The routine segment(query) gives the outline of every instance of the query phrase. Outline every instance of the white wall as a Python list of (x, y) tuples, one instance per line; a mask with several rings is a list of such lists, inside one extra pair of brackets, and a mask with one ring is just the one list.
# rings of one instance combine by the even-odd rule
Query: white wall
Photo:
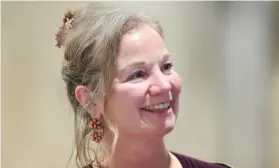
[[(275, 168), (279, 167), (279, 122), (279, 77), (279, 60), (277, 63), (277, 68), (275, 69), (273, 83), (272, 81), (272, 86), (271, 90), (272, 94), (271, 93), (272, 103), (271, 101), (272, 106), (271, 109), (272, 109), (269, 119), (270, 117), (270, 126), (269, 135), (270, 135), (267, 141), (268, 141), (268, 147), (270, 154), (268, 159), (270, 167)], [(277, 55), (279, 59), (279, 50), (278, 49)], [(279, 45), (278, 48), (279, 49)]]
[[(276, 39), (277, 43), (276, 48), (276, 56), (274, 64), (273, 73), (273, 77), (271, 90), (270, 88), (271, 96), (271, 101), (272, 99), (271, 106), (271, 112), (269, 116), (270, 125), (269, 135), (270, 135), (267, 141), (268, 143), (268, 148), (270, 152), (270, 156), (269, 161), (270, 167), (275, 167), (273, 168), (279, 167), (279, 117), (279, 19), (277, 19), (277, 32)], [(277, 6), (277, 18), (279, 18), (279, 3)]]
[(223, 157), (234, 163), (235, 167), (263, 168), (268, 166), (267, 160), (270, 155), (266, 147), (268, 133), (270, 126), (268, 120), (271, 112), (269, 107), (270, 99), (270, 85), (272, 69), (272, 58), (275, 54), (274, 35), (274, 3), (256, 2), (228, 2), (226, 19), (224, 22), (225, 26), (224, 57), (225, 55), (224, 68), (224, 80), (226, 84), (225, 93), (226, 100), (223, 119), (224, 123), (224, 153)]
[[(67, 8), (77, 8), (85, 4), (74, 2), (2, 2), (2, 9), (2, 124), (2, 168), (33, 168), (37, 167), (44, 168), (58, 168), (65, 167), (72, 150), (73, 138), (73, 116), (67, 101), (64, 85), (62, 82), (60, 72), (63, 54), (55, 45), (54, 35), (61, 24), (62, 17)], [(179, 118), (176, 128), (166, 139), (167, 144), (170, 149), (191, 156), (210, 161), (222, 161), (225, 141), (222, 122), (224, 105), (222, 100), (224, 84), (222, 80), (221, 52), (223, 27), (223, 7), (214, 2), (131, 2), (118, 4), (129, 10), (136, 10), (156, 16), (161, 22), (164, 28), (166, 36), (166, 42), (170, 50), (174, 55), (175, 66), (182, 79), (183, 83)]]

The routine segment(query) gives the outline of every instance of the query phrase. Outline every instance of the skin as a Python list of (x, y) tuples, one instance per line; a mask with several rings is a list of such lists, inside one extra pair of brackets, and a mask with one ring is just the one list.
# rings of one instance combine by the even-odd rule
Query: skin
[[(119, 131), (119, 135), (114, 154), (112, 158), (109, 162), (109, 167), (116, 168), (132, 168), (145, 167), (160, 168), (181, 167), (179, 161), (166, 149), (163, 138), (167, 134), (174, 128), (178, 113), (179, 96), (181, 88), (181, 82), (179, 77), (172, 67), (171, 57), (162, 38), (154, 29), (147, 25), (143, 25), (130, 31), (124, 35), (121, 41), (117, 61), (117, 74), (114, 79), (112, 84), (113, 94), (109, 97), (108, 110), (110, 116), (115, 123)], [(150, 112), (142, 109), (160, 103), (170, 103), (170, 107), (162, 112)], [(78, 86), (76, 89), (76, 96), (80, 103), (86, 103), (86, 96), (89, 92), (85, 86)], [(98, 103), (93, 108), (92, 118), (100, 116), (103, 112)]]

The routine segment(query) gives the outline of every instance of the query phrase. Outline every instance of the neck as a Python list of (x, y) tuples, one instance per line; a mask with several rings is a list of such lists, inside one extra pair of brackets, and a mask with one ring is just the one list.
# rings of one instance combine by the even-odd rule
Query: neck
[(124, 138), (119, 138), (115, 148), (114, 154), (109, 162), (109, 167), (114, 168), (132, 168), (130, 167), (137, 168), (151, 167), (154, 168), (168, 168), (170, 164), (169, 153), (166, 149), (165, 146), (163, 139), (157, 139), (149, 138), (151, 139), (144, 138), (138, 139), (140, 138), (128, 138), (130, 139)]

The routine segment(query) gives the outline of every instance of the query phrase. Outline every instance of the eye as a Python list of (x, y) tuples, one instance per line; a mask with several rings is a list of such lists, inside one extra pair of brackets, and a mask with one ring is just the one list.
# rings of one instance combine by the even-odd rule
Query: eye
[(161, 69), (163, 71), (161, 72), (167, 71), (167, 72), (171, 70), (173, 66), (173, 64), (171, 63), (167, 63), (163, 65)]
[(130, 76), (129, 75), (128, 80), (134, 80), (144, 78), (146, 74), (145, 73), (145, 72), (141, 70), (139, 71), (138, 71), (134, 73)]

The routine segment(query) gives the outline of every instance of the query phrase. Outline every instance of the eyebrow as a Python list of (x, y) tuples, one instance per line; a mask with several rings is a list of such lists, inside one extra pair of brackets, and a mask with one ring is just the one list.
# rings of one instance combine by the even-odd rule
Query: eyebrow
[[(134, 67), (144, 65), (147, 63), (144, 61), (133, 61), (120, 70), (120, 72), (122, 72), (126, 69), (130, 67)], [(163, 59), (161, 60), (166, 61), (167, 60), (171, 57), (171, 53), (167, 52), (169, 53), (167, 53), (163, 55)]]

